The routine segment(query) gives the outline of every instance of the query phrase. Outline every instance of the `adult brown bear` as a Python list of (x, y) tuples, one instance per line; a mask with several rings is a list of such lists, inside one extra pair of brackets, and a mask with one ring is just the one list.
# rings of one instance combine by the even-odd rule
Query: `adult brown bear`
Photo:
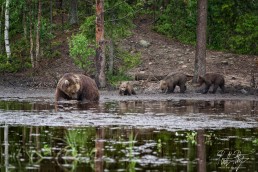
[(98, 101), (99, 99), (99, 92), (96, 84), (94, 80), (87, 76), (81, 74), (67, 73), (62, 76), (57, 85), (55, 95), (55, 99), (56, 101), (65, 100), (70, 100), (89, 101)]
[(125, 81), (127, 82), (122, 82), (120, 86), (119, 87), (119, 94), (122, 95), (129, 95), (130, 97), (131, 94), (136, 95), (136, 93), (132, 86), (129, 82)]
[(186, 91), (186, 87), (187, 77), (185, 74), (181, 73), (170, 73), (172, 74), (168, 74), (164, 79), (160, 81), (160, 90), (161, 88), (162, 92), (169, 93), (173, 93), (176, 86), (179, 86), (180, 88), (180, 93), (184, 93)]
[(203, 76), (199, 76), (198, 81), (200, 87), (201, 85), (205, 84), (205, 87), (203, 91), (201, 92), (204, 94), (206, 94), (209, 90), (209, 89), (213, 84), (213, 90), (212, 92), (213, 94), (216, 93), (217, 88), (220, 87), (223, 93), (225, 92), (225, 80), (223, 76), (223, 75), (215, 73), (208, 73)]

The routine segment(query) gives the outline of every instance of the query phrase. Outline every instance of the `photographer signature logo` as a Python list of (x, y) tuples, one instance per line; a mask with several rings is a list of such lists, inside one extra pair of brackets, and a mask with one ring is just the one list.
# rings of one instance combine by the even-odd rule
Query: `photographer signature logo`
[(217, 154), (218, 158), (219, 156), (218, 163), (223, 167), (224, 167), (228, 168), (232, 170), (238, 171), (241, 165), (249, 159), (250, 158), (244, 157), (247, 155), (242, 154), (241, 151), (238, 150), (234, 151), (230, 151), (220, 150)]

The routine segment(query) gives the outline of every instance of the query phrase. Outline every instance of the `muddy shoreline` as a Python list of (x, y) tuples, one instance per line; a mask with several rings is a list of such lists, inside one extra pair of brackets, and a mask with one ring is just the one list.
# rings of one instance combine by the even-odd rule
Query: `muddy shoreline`
[[(179, 93), (167, 94), (163, 94), (159, 92), (157, 93), (138, 93), (137, 95), (127, 96), (120, 96), (116, 90), (114, 91), (100, 91), (100, 102), (117, 101), (131, 101), (135, 100), (152, 101), (176, 100), (204, 100), (208, 101), (217, 100), (241, 100), (254, 101), (258, 101), (258, 95), (252, 95), (248, 94), (248, 95), (240, 93), (227, 93), (223, 94), (219, 93), (213, 94), (205, 94), (195, 93), (191, 91), (187, 91), (187, 92), (183, 94)], [(38, 88), (16, 87), (6, 87), (0, 86), (0, 99), (3, 100), (14, 100), (12, 99), (23, 101), (41, 101), (54, 102), (54, 98), (55, 88)]]
[[(54, 95), (55, 89), (51, 88), (42, 89), (38, 89), (19, 87), (0, 87), (0, 100), (8, 104), (7, 110), (0, 110), (0, 126), (4, 124), (11, 125), (46, 126), (61, 126), (80, 127), (84, 126), (101, 127), (109, 127), (114, 126), (125, 127), (148, 128), (155, 128), (159, 130), (165, 129), (170, 131), (179, 130), (193, 130), (205, 128), (219, 129), (228, 127), (245, 128), (252, 128), (257, 127), (257, 114), (256, 106), (258, 101), (257, 96), (253, 95), (234, 94), (203, 94), (188, 92), (183, 94), (179, 93), (169, 94), (156, 93), (150, 94), (142, 93), (131, 96), (120, 96), (117, 91), (100, 91), (100, 103), (93, 106), (91, 104), (79, 103), (75, 101), (61, 102), (56, 106), (54, 99)], [(20, 102), (19, 107), (22, 108), (27, 106), (30, 108), (21, 110), (17, 109), (10, 109)], [(202, 103), (198, 106), (195, 101), (208, 102), (208, 106)], [(226, 104), (227, 101), (233, 101), (233, 104)], [(180, 103), (183, 99), (183, 104)], [(200, 110), (195, 111), (196, 108)]]

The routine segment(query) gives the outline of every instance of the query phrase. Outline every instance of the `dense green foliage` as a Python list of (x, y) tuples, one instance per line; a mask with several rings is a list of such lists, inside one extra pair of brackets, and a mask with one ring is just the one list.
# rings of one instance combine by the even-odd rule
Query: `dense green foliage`
[(197, 25), (196, 18), (197, 14), (196, 13), (197, 4), (196, 1), (190, 1), (186, 3), (187, 2), (181, 1), (172, 1), (164, 10), (163, 14), (161, 15), (155, 27), (156, 31), (179, 40), (186, 43), (195, 43), (196, 35), (196, 23)]
[[(106, 53), (107, 61), (109, 61), (108, 51), (109, 43), (110, 41), (115, 42), (119, 39), (123, 38), (130, 35), (130, 30), (133, 26), (132, 21), (134, 12), (132, 7), (128, 5), (125, 1), (119, 0), (118, 1), (106, 0), (104, 9), (105, 9), (104, 15), (105, 17), (105, 38), (107, 41), (106, 45), (107, 49)], [(87, 17), (81, 25), (78, 33), (71, 37), (69, 49), (71, 57), (75, 60), (75, 62), (80, 68), (84, 69), (86, 73), (92, 72), (94, 71), (93, 60), (90, 60), (90, 57), (95, 54), (91, 47), (94, 47), (95, 41), (95, 18), (96, 20), (95, 12)], [(118, 50), (118, 46), (114, 45), (115, 50), (113, 55), (118, 63), (115, 64), (114, 73), (108, 73), (107, 77), (110, 83), (113, 84), (117, 83), (120, 80), (124, 80), (129, 78), (125, 74), (127, 70), (139, 64), (139, 55), (131, 55), (128, 53)], [(84, 47), (89, 47), (86, 49), (82, 50)], [(123, 52), (123, 54), (120, 53)]]
[[(208, 47), (214, 49), (232, 51), (232, 52), (250, 54), (258, 54), (258, 47), (257, 43), (258, 37), (258, 2), (251, 0), (243, 0), (237, 1), (233, 0), (217, 1), (213, 0), (208, 2), (208, 27), (207, 43)], [(185, 43), (195, 44), (196, 40), (197, 3), (197, 0), (190, 0), (186, 1), (182, 0), (172, 0), (165, 8), (156, 25), (155, 30), (161, 33), (166, 35), (177, 39)]]
[[(115, 1), (111, 0), (105, 0), (105, 38), (107, 41), (106, 51), (107, 63), (109, 62), (110, 55), (109, 51), (110, 41), (114, 42), (114, 52), (113, 57), (115, 62), (119, 60), (117, 48), (120, 46), (116, 43), (120, 39), (130, 35), (130, 31), (133, 27), (133, 20), (140, 15), (145, 14), (149, 15), (154, 18), (155, 23), (154, 30), (185, 43), (195, 44), (196, 38), (197, 0), (175, 0), (167, 1), (163, 0), (159, 1), (153, 0), (146, 1), (142, 0), (133, 0), (127, 1), (119, 0)], [(93, 63), (92, 59), (95, 40), (95, 1), (78, 1), (78, 25), (75, 27), (69, 24), (69, 18), (70, 4), (67, 0), (60, 4), (61, 1), (42, 1), (42, 12), (40, 34), (41, 58), (56, 58), (61, 56), (61, 51), (60, 47), (63, 43), (59, 35), (65, 35), (72, 32), (74, 36), (66, 35), (70, 42), (70, 55), (80, 67), (86, 69), (89, 63)], [(258, 36), (258, 5), (257, 1), (249, 0), (230, 0), (220, 1), (210, 0), (208, 3), (208, 29), (207, 42), (208, 48), (229, 51), (244, 54), (258, 54), (258, 48), (257, 44)], [(4, 22), (5, 0), (0, 0), (0, 19), (1, 23), (0, 32), (0, 72), (15, 72), (26, 69), (31, 67), (30, 52), (30, 22), (32, 22), (32, 34), (35, 45), (36, 32), (38, 9), (38, 0), (27, 1), (23, 0), (10, 0), (10, 25), (9, 34), (11, 49), (11, 58), (7, 61), (4, 44)], [(114, 75), (121, 73), (121, 68), (125, 74), (131, 62), (124, 62), (122, 63), (115, 63), (123, 66), (114, 66)], [(89, 48), (85, 50), (78, 50), (82, 47)], [(35, 55), (35, 46), (33, 52)], [(93, 72), (93, 69), (88, 70)], [(77, 28), (80, 28), (78, 32)]]
[(140, 59), (141, 55), (139, 53), (137, 54), (131, 54), (128, 52), (118, 48), (116, 50), (116, 58), (115, 71), (112, 73), (108, 72), (108, 73), (107, 77), (110, 84), (112, 85), (116, 85), (121, 81), (131, 80), (132, 79), (128, 76), (126, 74), (127, 71), (140, 64), (141, 63)]
[(82, 34), (78, 34), (76, 35), (71, 37), (71, 39), (69, 43), (70, 55), (74, 60), (75, 64), (77, 65), (87, 73), (91, 73), (93, 68), (92, 66), (94, 62), (90, 57), (95, 55), (95, 48), (89, 46), (91, 45), (86, 36)]

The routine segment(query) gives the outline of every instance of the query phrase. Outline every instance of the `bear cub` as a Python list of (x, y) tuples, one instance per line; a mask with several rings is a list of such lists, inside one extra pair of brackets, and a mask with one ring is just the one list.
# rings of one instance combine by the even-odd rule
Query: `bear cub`
[(198, 81), (200, 87), (201, 85), (205, 84), (205, 87), (203, 91), (201, 92), (204, 94), (206, 94), (209, 90), (209, 89), (213, 84), (213, 90), (212, 92), (213, 94), (216, 93), (217, 88), (220, 87), (223, 93), (225, 92), (225, 80), (223, 75), (215, 73), (208, 73), (203, 76), (199, 76)]
[(121, 96), (124, 95), (129, 95), (129, 96), (133, 94), (134, 95), (136, 95), (136, 93), (132, 86), (129, 82), (125, 81), (127, 82), (122, 82), (120, 86), (119, 87), (119, 93)]
[(81, 74), (67, 73), (62, 76), (57, 85), (55, 95), (55, 99), (56, 101), (65, 100), (69, 100), (88, 101), (98, 101), (99, 99), (99, 92), (96, 84), (94, 80), (87, 76)]
[(164, 79), (160, 81), (160, 89), (161, 89), (163, 93), (173, 93), (176, 86), (179, 86), (180, 88), (180, 93), (184, 93), (186, 91), (186, 87), (187, 77), (185, 74), (181, 73), (170, 73), (172, 74), (168, 74)]

